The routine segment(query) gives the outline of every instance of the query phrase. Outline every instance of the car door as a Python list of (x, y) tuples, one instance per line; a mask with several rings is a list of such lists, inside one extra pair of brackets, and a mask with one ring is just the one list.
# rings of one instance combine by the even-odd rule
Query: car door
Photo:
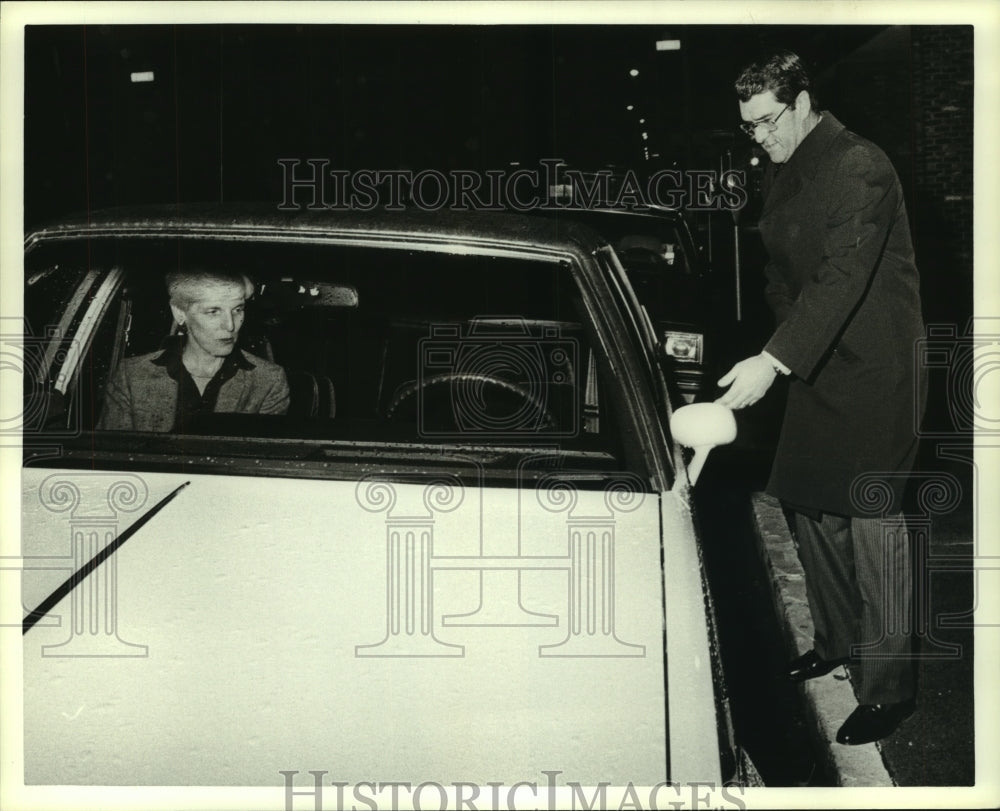
[[(109, 238), (96, 266), (103, 286), (82, 296), (69, 328), (79, 348), (51, 366), (65, 397), (86, 405), (78, 437), (65, 437), (59, 459), (28, 453), (22, 479), (23, 604), (32, 609), (153, 509), (147, 523), (23, 636), (25, 775), (29, 784), (181, 785), (282, 785), (281, 771), (330, 767), (335, 778), (354, 785), (374, 778), (439, 784), (543, 781), (542, 771), (585, 785), (721, 779), (706, 617), (694, 531), (683, 486), (671, 489), (671, 455), (641, 330), (617, 280), (583, 251), (510, 245), (381, 240), (370, 233), (349, 239), (261, 239), (241, 249), (204, 238), (194, 250), (246, 267), (258, 281), (255, 347), (288, 369), (331, 382), (337, 393), (337, 417), (317, 413), (276, 416), (216, 414), (190, 435), (94, 431), (103, 380), (123, 357), (153, 354), (166, 333), (160, 271), (178, 256), (176, 240)], [(332, 289), (354, 289), (356, 305), (345, 306)]]

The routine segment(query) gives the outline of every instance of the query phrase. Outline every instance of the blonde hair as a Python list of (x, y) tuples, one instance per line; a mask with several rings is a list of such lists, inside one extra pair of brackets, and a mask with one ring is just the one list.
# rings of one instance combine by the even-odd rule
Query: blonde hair
[(245, 299), (249, 300), (253, 294), (255, 289), (254, 284), (247, 275), (232, 271), (211, 269), (176, 270), (167, 274), (165, 278), (170, 304), (185, 310), (194, 300), (189, 291), (194, 287), (209, 284), (230, 284), (242, 287)]

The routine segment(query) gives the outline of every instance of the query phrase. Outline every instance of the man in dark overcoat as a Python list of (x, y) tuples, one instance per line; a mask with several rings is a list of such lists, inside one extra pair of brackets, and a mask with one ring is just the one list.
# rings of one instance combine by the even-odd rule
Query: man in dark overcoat
[(918, 277), (900, 182), (888, 158), (877, 146), (846, 129), (832, 114), (817, 107), (806, 71), (795, 53), (782, 52), (745, 68), (736, 83), (743, 130), (769, 153), (760, 230), (768, 254), (766, 295), (778, 325), (761, 353), (738, 363), (718, 383), (730, 388), (718, 401), (734, 409), (752, 405), (764, 395), (779, 374), (790, 375), (786, 410), (768, 488), (792, 512), (815, 630), (813, 650), (791, 663), (788, 676), (797, 681), (825, 675), (841, 664), (849, 664), (860, 705), (837, 732), (839, 743), (866, 743), (889, 735), (914, 709), (914, 679), (909, 616), (912, 589), (908, 538), (900, 511), (904, 485), (917, 451), (917, 427), (924, 409), (925, 387), (922, 370), (914, 363), (916, 342), (924, 335)]

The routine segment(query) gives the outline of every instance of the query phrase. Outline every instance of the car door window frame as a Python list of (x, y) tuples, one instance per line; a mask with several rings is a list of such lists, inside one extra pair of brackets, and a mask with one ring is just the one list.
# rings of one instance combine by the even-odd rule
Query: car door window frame
[[(616, 340), (608, 340), (611, 330), (602, 324), (600, 309), (586, 283), (587, 273), (579, 265), (579, 258), (570, 253), (549, 248), (520, 245), (511, 247), (495, 240), (481, 239), (450, 243), (401, 237), (392, 234), (354, 235), (347, 237), (335, 233), (302, 235), (265, 232), (249, 236), (254, 242), (313, 244), (318, 246), (401, 249), (431, 254), (476, 255), (555, 263), (566, 273), (581, 307), (580, 320), (594, 351), (600, 345), (598, 366), (608, 367), (599, 371), (598, 376), (608, 378), (621, 363), (620, 348), (615, 348)], [(109, 306), (122, 286), (123, 272), (121, 267), (113, 265), (75, 326), (75, 336), (80, 343), (78, 349), (63, 362), (59, 371), (60, 386), (69, 392), (78, 382), (83, 361), (103, 319), (109, 316)], [(651, 461), (648, 452), (634, 437), (628, 422), (643, 419), (614, 401), (612, 416), (606, 408), (603, 415), (616, 421), (615, 431), (624, 438), (623, 459), (626, 468), (637, 472), (654, 482), (663, 480), (661, 465)], [(100, 236), (109, 240), (139, 238), (206, 241), (231, 240), (232, 234), (168, 233), (112, 233)], [(93, 275), (102, 272), (98, 269), (88, 271), (88, 283), (83, 284), (64, 315), (65, 324), (74, 324), (72, 312), (79, 310), (88, 290), (93, 288)], [(116, 332), (114, 345), (120, 350), (121, 335)], [(611, 381), (610, 390), (615, 393), (619, 387)], [(121, 331), (121, 313), (115, 330)], [(614, 395), (611, 400), (628, 399)], [(462, 448), (458, 442), (452, 448)]]
[[(84, 360), (115, 296), (121, 289), (125, 271), (119, 266), (112, 266), (101, 281), (91, 301), (77, 324), (73, 341), (55, 378), (54, 389), (67, 396), (72, 396), (78, 383)], [(116, 333), (115, 339), (116, 345), (121, 337)]]

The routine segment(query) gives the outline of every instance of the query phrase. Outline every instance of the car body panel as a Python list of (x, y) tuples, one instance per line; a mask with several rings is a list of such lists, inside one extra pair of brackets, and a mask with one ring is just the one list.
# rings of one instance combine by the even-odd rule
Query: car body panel
[[(82, 518), (107, 513), (109, 487), (146, 489), (148, 507), (186, 480), (192, 483), (115, 554), (114, 608), (96, 603), (104, 584), (96, 574), (24, 639), (26, 782), (30, 783), (140, 785), (271, 785), (281, 769), (333, 765), (339, 778), (354, 782), (379, 777), (415, 782), (500, 781), (510, 784), (553, 768), (586, 785), (598, 782), (653, 784), (667, 778), (658, 498), (647, 494), (623, 510), (609, 510), (604, 493), (578, 492), (569, 512), (507, 488), (456, 488), (372, 481), (360, 490), (354, 483), (167, 474), (120, 474), (25, 469), (25, 555), (73, 562), (71, 532), (97, 533), (108, 527)], [(569, 544), (582, 527), (583, 533), (613, 532), (612, 604), (585, 586), (599, 557), (582, 570), (571, 565)], [(390, 536), (402, 532), (401, 578), (412, 566), (417, 604), (393, 614), (387, 600)], [(69, 573), (51, 569), (24, 575), (24, 603), (35, 605)], [(50, 510), (53, 488), (80, 490), (69, 515)], [(569, 579), (575, 574), (584, 582), (583, 611), (574, 613)]]

